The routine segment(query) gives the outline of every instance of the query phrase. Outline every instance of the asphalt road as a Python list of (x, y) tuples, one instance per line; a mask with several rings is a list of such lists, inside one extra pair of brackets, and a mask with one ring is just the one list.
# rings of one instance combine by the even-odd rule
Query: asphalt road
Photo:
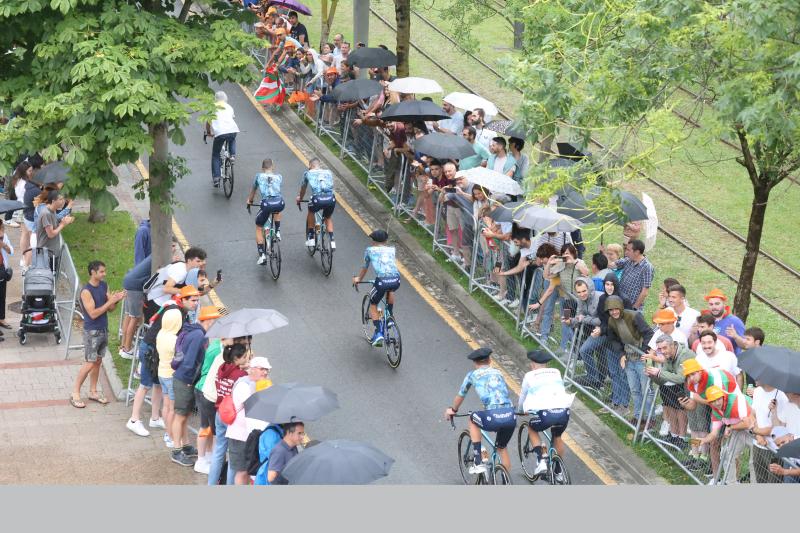
[[(441, 417), (472, 364), (464, 357), (470, 350), (466, 344), (407, 282), (400, 286), (395, 314), (403, 335), (403, 360), (398, 370), (389, 368), (382, 348), (372, 348), (363, 339), (359, 317), (360, 302), (367, 285), (358, 294), (352, 289), (350, 279), (359, 268), (368, 237), (339, 205), (334, 214), (336, 249), (331, 277), (323, 276), (318, 255), (310, 258), (304, 245), (305, 215), (294, 204), (304, 167), (291, 150), (285, 146), (236, 85), (225, 86), (241, 132), (237, 137), (236, 178), (232, 197), (228, 199), (211, 184), (210, 163), (211, 143), (203, 145), (200, 123), (188, 125), (186, 145), (170, 147), (174, 154), (185, 157), (191, 174), (176, 184), (177, 198), (183, 206), (174, 215), (190, 243), (209, 252), (208, 274), (222, 268), (224, 281), (216, 291), (227, 308), (256, 307), (274, 308), (288, 317), (289, 326), (255, 338), (255, 351), (270, 358), (274, 382), (298, 381), (323, 385), (338, 393), (340, 409), (305, 428), (312, 439), (344, 438), (369, 442), (397, 460), (384, 483), (460, 484), (461, 480), (456, 460), (456, 438), (467, 423), (459, 418), (456, 432)], [(283, 213), (282, 242), (283, 269), (279, 281), (273, 282), (267, 266), (258, 266), (254, 237), (254, 218), (245, 211), (245, 203), (254, 176), (266, 156), (276, 160), (276, 171), (283, 175), (283, 192), (287, 206)], [(571, 453), (567, 462), (575, 484), (599, 484), (599, 479)], [(524, 483), (516, 457), (516, 445), (514, 440), (509, 448), (515, 466), (514, 483)], [(472, 391), (463, 409), (480, 407)]]

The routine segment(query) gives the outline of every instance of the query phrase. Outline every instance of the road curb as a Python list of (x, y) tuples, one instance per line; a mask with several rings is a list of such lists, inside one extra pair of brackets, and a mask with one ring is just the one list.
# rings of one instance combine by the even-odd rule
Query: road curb
[[(434, 260), (430, 250), (425, 249), (385, 207), (348, 167), (333, 153), (292, 110), (271, 114), (273, 119), (293, 138), (301, 138), (313, 151), (315, 156), (323, 160), (372, 217), (387, 230), (391, 237), (411, 254), (435, 285), (449, 295), (463, 313), (488, 330), (500, 349), (513, 359), (520, 368), (527, 368), (527, 350), (447, 272)], [(594, 455), (610, 458), (612, 464), (602, 463), (618, 483), (628, 483), (663, 485), (669, 483), (658, 475), (640, 458), (598, 417), (582, 402), (576, 398), (572, 408), (573, 419), (585, 434), (586, 438), (575, 439), (581, 446)]]

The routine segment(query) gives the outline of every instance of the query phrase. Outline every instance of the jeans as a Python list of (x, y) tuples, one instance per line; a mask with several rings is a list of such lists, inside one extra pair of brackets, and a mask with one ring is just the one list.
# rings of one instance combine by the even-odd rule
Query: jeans
[[(540, 308), (538, 312), (543, 313), (541, 322), (540, 333), (544, 336), (549, 336), (552, 327), (553, 315), (556, 301), (558, 297), (557, 293), (552, 293)], [(543, 280), (543, 292), (547, 289), (550, 283), (549, 280)]]
[[(642, 420), (646, 419), (646, 414), (649, 410), (653, 397), (653, 393), (650, 389), (649, 384), (649, 378), (644, 374), (645, 362), (641, 360), (631, 361), (633, 360), (626, 360), (625, 372), (630, 390), (633, 397), (634, 407), (633, 417), (638, 418), (643, 401), (645, 401), (645, 413)], [(646, 400), (642, 397), (646, 394), (647, 396)]]
[[(215, 429), (216, 433), (215, 438), (215, 445), (209, 470), (208, 481), (208, 485), (217, 485), (219, 480), (224, 462), (228, 444), (226, 436), (227, 426), (221, 421), (218, 412), (215, 417)], [(227, 473), (227, 485), (234, 485), (235, 479), (234, 480), (235, 473), (231, 468), (229, 462)]]
[[(603, 357), (608, 359), (607, 353), (609, 350), (605, 344), (607, 339), (602, 336), (594, 337), (590, 335), (586, 339), (581, 346), (579, 352), (581, 358), (584, 362), (587, 374), (587, 378), (594, 384), (602, 384), (604, 380), (605, 376), (601, 374), (600, 366), (598, 363)], [(595, 357), (595, 352), (597, 352), (597, 360)]]
[(231, 156), (236, 156), (236, 133), (229, 133), (227, 134), (218, 135), (213, 138), (211, 163), (212, 177), (217, 179), (221, 177), (221, 160), (220, 156), (221, 150), (225, 141), (229, 141), (229, 152)]
[(612, 387), (612, 404), (626, 407), (629, 405), (630, 397), (630, 390), (625, 373), (619, 364), (620, 354), (611, 349), (606, 350), (607, 360), (607, 368), (611, 377)]

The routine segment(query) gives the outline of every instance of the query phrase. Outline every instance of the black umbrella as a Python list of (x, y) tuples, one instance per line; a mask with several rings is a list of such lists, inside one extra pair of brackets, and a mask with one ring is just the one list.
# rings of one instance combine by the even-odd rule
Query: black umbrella
[(383, 90), (382, 85), (374, 80), (364, 79), (356, 79), (337, 85), (333, 92), (334, 98), (338, 101), (346, 101), (350, 102), (365, 99), (380, 94)]
[(738, 366), (756, 380), (786, 393), (800, 393), (800, 353), (781, 346), (768, 345), (751, 348), (741, 353), (738, 358)]
[(571, 144), (562, 142), (557, 142), (556, 145), (561, 158), (571, 159), (576, 161), (585, 158), (590, 157), (591, 154), (581, 152), (578, 148)]
[(486, 129), (490, 130), (509, 137), (521, 139), (525, 140), (528, 136), (521, 124), (513, 120), (493, 120), (486, 124)]
[(572, 187), (566, 187), (557, 192), (557, 211), (572, 217), (586, 224), (601, 221), (603, 217), (593, 210), (587, 208), (587, 199), (579, 191)]
[(618, 220), (619, 223), (624, 223), (628, 221), (633, 221), (648, 220), (648, 211), (642, 200), (637, 197), (632, 193), (625, 191), (618, 191), (618, 195), (620, 199), (620, 205), (625, 218)]
[(33, 181), (42, 185), (61, 183), (68, 181), (69, 177), (70, 167), (62, 161), (57, 161), (41, 168), (33, 177)]
[(346, 440), (331, 440), (322, 442), (305, 450), (289, 461), (281, 473), (291, 485), (364, 485), (386, 476), (395, 461), (370, 444)]
[(800, 458), (800, 438), (795, 438), (794, 440), (780, 447), (777, 452), (777, 457), (782, 458)]
[(0, 200), (0, 214), (8, 213), (9, 212), (13, 212), (24, 208), (24, 204), (22, 202), (11, 200)]
[(285, 383), (275, 385), (254, 394), (245, 401), (245, 410), (247, 418), (252, 418), (275, 424), (316, 420), (339, 407), (337, 395), (324, 387), (297, 383)]
[(430, 101), (420, 100), (409, 100), (388, 106), (381, 116), (382, 121), (412, 122), (419, 121), (436, 121), (450, 118), (450, 116), (439, 106)]
[(432, 132), (416, 140), (414, 145), (414, 149), (426, 155), (439, 159), (463, 159), (475, 155), (475, 151), (472, 145), (462, 137), (463, 136), (437, 132)]
[(391, 66), (397, 64), (397, 59), (395, 54), (382, 48), (376, 48), (362, 47), (350, 52), (346, 61), (349, 65), (361, 68), (379, 68)]

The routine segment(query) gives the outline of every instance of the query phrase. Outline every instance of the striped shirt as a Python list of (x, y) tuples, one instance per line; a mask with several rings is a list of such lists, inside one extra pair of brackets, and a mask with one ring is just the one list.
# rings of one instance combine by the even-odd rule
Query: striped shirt
[(752, 413), (751, 405), (752, 401), (749, 397), (738, 391), (725, 396), (722, 409), (720, 410), (711, 405), (712, 415), (712, 421), (725, 423), (729, 425), (737, 423), (748, 416)]
[(689, 391), (698, 394), (701, 398), (705, 399), (706, 390), (709, 386), (714, 385), (728, 393), (733, 393), (738, 391), (738, 385), (734, 376), (729, 372), (718, 368), (714, 368), (704, 371), (699, 382), (695, 384), (687, 381), (686, 385)]
[[(627, 258), (622, 259), (616, 262), (616, 267), (622, 269), (620, 281), (620, 292), (624, 300), (635, 303), (643, 289), (651, 287), (655, 271), (653, 266), (645, 256), (638, 264)], [(642, 310), (644, 306), (644, 301), (642, 304), (637, 310)]]

